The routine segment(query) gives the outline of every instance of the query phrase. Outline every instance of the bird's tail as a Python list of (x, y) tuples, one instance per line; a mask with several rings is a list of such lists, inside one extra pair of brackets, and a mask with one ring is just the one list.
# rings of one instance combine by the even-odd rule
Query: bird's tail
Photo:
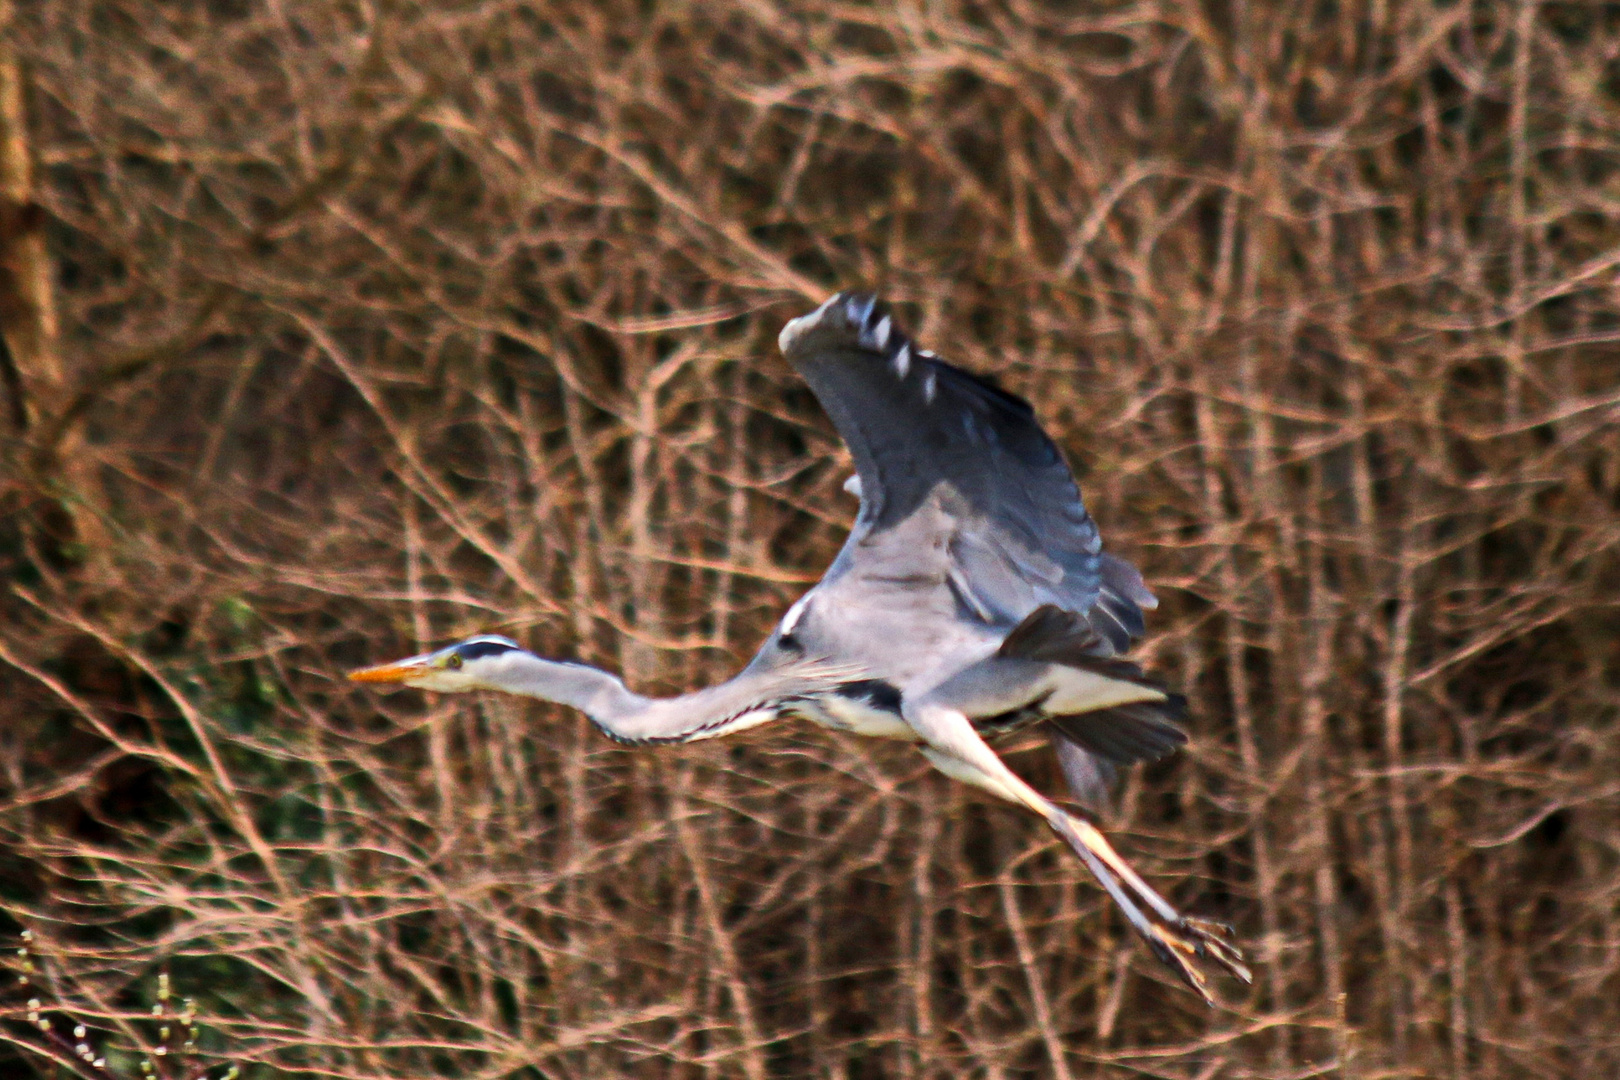
[[(999, 658), (1047, 663), (1094, 678), (1141, 687), (1152, 693), (1143, 700), (1049, 716), (1046, 728), (1074, 797), (1092, 810), (1105, 810), (1119, 766), (1163, 758), (1188, 740), (1179, 723), (1186, 714), (1186, 697), (1169, 691), (1134, 663), (1110, 654), (1108, 646), (1084, 616), (1050, 605), (1042, 605), (1029, 614), (1004, 638), (996, 653)], [(1049, 713), (1062, 703), (1061, 697), (1049, 696), (1042, 704)]]
[(1069, 843), (1151, 949), (1211, 1005), (1215, 1004), (1203, 965), (1215, 965), (1248, 984), (1253, 976), (1233, 942), (1233, 928), (1212, 920), (1183, 916), (1151, 887), (1116, 852), (1103, 834), (1090, 822), (1054, 807), (1047, 820), (1054, 830)]

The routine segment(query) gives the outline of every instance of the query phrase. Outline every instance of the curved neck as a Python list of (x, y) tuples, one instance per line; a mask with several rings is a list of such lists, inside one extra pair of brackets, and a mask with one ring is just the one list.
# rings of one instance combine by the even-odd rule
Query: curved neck
[(671, 698), (650, 698), (631, 692), (617, 675), (583, 664), (547, 660), (525, 652), (514, 651), (502, 657), (498, 667), (480, 676), (480, 683), (489, 688), (571, 706), (587, 714), (597, 727), (616, 740), (632, 743), (686, 742), (726, 734), (775, 719), (785, 705), (826, 688), (831, 671), (818, 664), (777, 671), (749, 669), (723, 684)]
[(623, 719), (644, 710), (653, 701), (630, 691), (618, 676), (588, 665), (548, 660), (530, 654), (513, 652), (505, 657), (498, 675), (487, 680), (493, 689), (566, 705), (586, 713), (599, 726), (617, 737)]
[(615, 740), (630, 743), (684, 742), (718, 735), (773, 718), (775, 712), (759, 713), (768, 702), (734, 702), (717, 687), (671, 698), (649, 698), (630, 691), (619, 676), (588, 665), (547, 660), (530, 654), (513, 652), (503, 659), (500, 671), (487, 679), (491, 688), (567, 705), (584, 712), (600, 730)]

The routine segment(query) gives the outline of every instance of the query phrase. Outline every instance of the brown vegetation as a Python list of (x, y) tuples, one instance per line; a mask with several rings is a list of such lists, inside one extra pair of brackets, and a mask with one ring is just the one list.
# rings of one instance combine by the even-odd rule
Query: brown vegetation
[[(52, 1068), (25, 999), (83, 1021), (113, 1070), (136, 1074), (161, 971), (200, 1011), (199, 1049), (165, 1075), (301, 1073), (328, 1077), (1611, 1076), (1620, 1071), (1620, 292), (1620, 17), (1613, 6), (1487, 0), (1352, 2), (624, 3), (48, 0), (5, 9), (0, 75), (27, 90), (0, 140), (32, 158), (3, 195), (4, 475), (0, 479), (0, 932), (33, 931), (31, 985), (0, 997), (0, 1071)], [(853, 511), (842, 447), (773, 347), (784, 319), (851, 285), (891, 297), (923, 343), (1029, 397), (1073, 461), (1112, 549), (1139, 561), (1163, 600), (1143, 655), (1192, 696), (1192, 747), (1127, 782), (1113, 831), (1122, 849), (1187, 909), (1235, 921), (1257, 961), (1256, 985), (1213, 1013), (1159, 969), (1043, 825), (936, 777), (913, 752), (785, 726), (729, 742), (656, 752), (615, 748), (575, 716), (518, 702), (372, 695), (336, 679), (343, 668), (483, 628), (514, 633), (536, 649), (623, 667), (639, 686), (675, 690), (728, 674), (834, 551)], [(1051, 790), (1058, 780), (1043, 751), (1010, 759)]]

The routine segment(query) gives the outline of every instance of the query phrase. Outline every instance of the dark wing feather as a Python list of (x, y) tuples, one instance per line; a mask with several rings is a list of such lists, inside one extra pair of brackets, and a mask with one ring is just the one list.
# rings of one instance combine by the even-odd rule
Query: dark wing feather
[(860, 481), (861, 511), (847, 555), (861, 558), (860, 537), (895, 527), (935, 497), (957, 521), (947, 543), (949, 585), (965, 609), (987, 624), (1012, 625), (1043, 603), (1086, 615), (1098, 634), (1097, 652), (1122, 652), (1143, 629), (1142, 607), (1155, 604), (1133, 566), (1101, 553), (1101, 540), (1062, 454), (1040, 427), (1029, 403), (916, 347), (872, 296), (840, 294), (812, 313), (789, 323), (780, 336), (783, 352), (808, 383), (850, 449)]
[[(1180, 694), (1167, 693), (1165, 700), (1134, 703), (1071, 716), (1054, 716), (1048, 721), (1054, 731), (1054, 741), (1067, 741), (1117, 765), (1162, 758), (1186, 742), (1186, 734), (1176, 722), (1185, 715), (1186, 699)], [(997, 655), (1008, 658), (1041, 661), (1090, 671), (1109, 678), (1163, 689), (1162, 685), (1129, 660), (1098, 653), (1098, 632), (1083, 616), (1045, 604), (1021, 621), (1003, 640)], [(1086, 798), (1076, 786), (1076, 797)]]
[(1185, 715), (1185, 697), (1172, 694), (1167, 702), (1137, 703), (1077, 715), (1051, 718), (1048, 722), (1061, 736), (1108, 761), (1121, 765), (1164, 758), (1187, 742), (1187, 733), (1171, 718)]

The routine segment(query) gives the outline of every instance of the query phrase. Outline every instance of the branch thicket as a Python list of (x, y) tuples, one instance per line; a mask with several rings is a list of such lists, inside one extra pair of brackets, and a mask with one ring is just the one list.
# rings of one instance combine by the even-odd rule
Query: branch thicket
[[(197, 1068), (329, 1077), (1310, 1076), (1598, 1077), (1620, 1072), (1620, 427), (1619, 20), (1603, 6), (1485, 0), (1318, 3), (576, 3), (56, 2), (17, 9), (11, 40), (27, 85), (37, 213), (54, 268), (61, 386), (16, 439), (97, 551), (64, 552), (23, 483), (0, 488), (0, 932), (34, 931), (54, 964), (45, 1008), (98, 1032), (114, 1071), (136, 1055), (159, 972), (197, 1005)], [(1236, 923), (1258, 961), (1256, 985), (1213, 1014), (1168, 980), (1041, 824), (934, 777), (913, 752), (792, 727), (656, 754), (613, 747), (571, 714), (512, 701), (370, 696), (340, 672), (477, 629), (510, 632), (538, 650), (622, 667), (640, 689), (676, 690), (726, 676), (833, 554), (852, 515), (846, 452), (773, 347), (779, 325), (837, 287), (885, 293), (924, 344), (1028, 397), (1070, 456), (1112, 548), (1139, 562), (1163, 600), (1143, 654), (1193, 699), (1189, 751), (1129, 778), (1113, 828), (1121, 846), (1185, 908)], [(53, 1067), (21, 993), (6, 992), (0, 1070)], [(1045, 754), (1014, 749), (1013, 765), (1055, 791)]]

